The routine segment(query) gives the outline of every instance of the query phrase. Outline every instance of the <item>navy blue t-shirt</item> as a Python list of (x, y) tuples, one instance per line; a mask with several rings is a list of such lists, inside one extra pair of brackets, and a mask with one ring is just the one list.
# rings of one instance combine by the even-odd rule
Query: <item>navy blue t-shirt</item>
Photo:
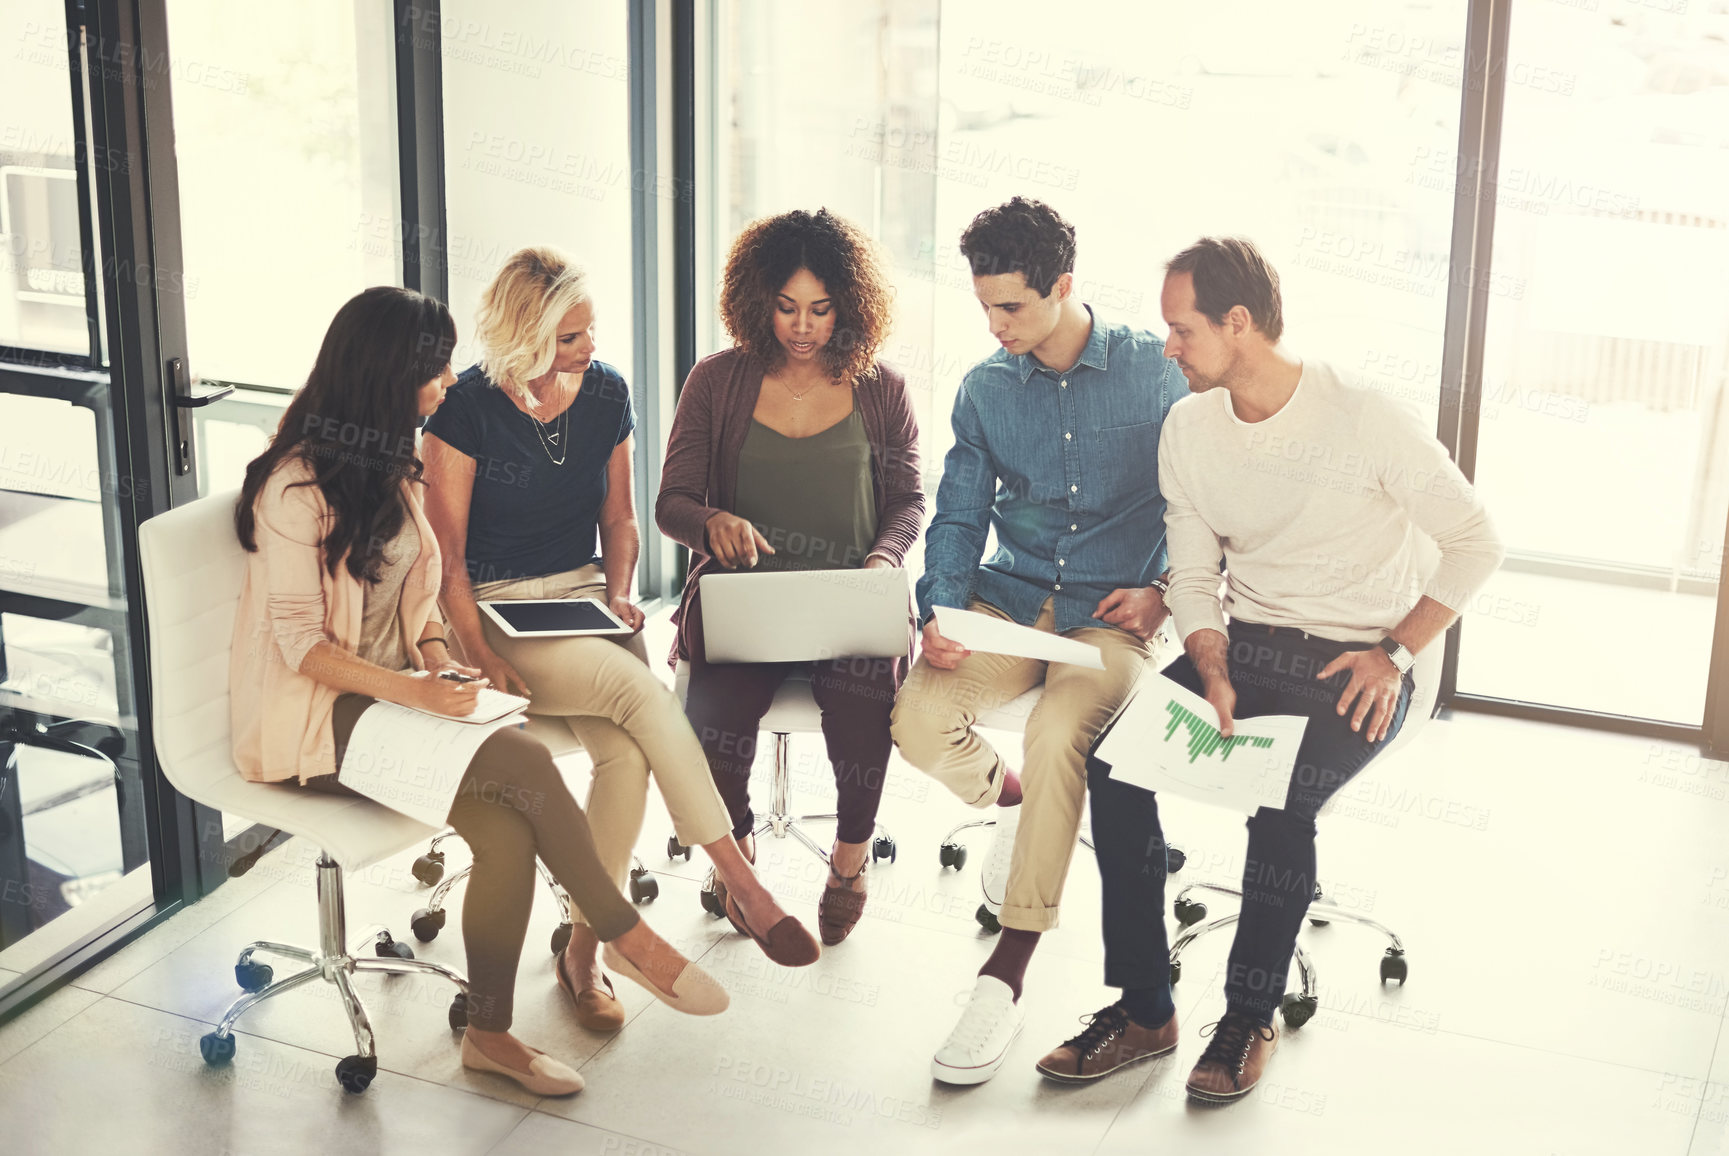
[(480, 582), (545, 575), (575, 569), (598, 561), (598, 517), (608, 490), (607, 468), (613, 449), (634, 431), (634, 416), (629, 389), (616, 368), (595, 360), (589, 367), (566, 418), (555, 419), (544, 428), (568, 446), (545, 445), (532, 420), (476, 366), (462, 373), (424, 429), (477, 462), (468, 523), (466, 562), (471, 581)]

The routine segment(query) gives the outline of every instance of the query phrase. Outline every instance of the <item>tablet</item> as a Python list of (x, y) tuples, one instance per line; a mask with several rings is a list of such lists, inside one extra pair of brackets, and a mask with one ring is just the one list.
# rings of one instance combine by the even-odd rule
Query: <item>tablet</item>
[(477, 604), (505, 634), (519, 638), (628, 634), (633, 631), (597, 599), (590, 597), (565, 599), (483, 600)]

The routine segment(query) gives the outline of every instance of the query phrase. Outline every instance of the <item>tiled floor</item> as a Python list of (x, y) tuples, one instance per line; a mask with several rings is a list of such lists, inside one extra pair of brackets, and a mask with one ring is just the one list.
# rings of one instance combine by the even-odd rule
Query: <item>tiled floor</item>
[[(1081, 1090), (1041, 1082), (1031, 1063), (1110, 997), (1101, 983), (1097, 876), (1084, 849), (1075, 858), (1062, 927), (1043, 944), (1027, 981), (1027, 1027), (998, 1079), (970, 1090), (932, 1084), (927, 1063), (991, 943), (973, 923), (984, 834), (964, 872), (940, 870), (935, 847), (965, 809), (901, 763), (893, 768), (882, 815), (899, 839), (899, 862), (874, 870), (867, 922), (810, 970), (783, 971), (698, 908), (699, 865), (664, 860), (665, 814), (654, 804), (638, 850), (662, 884), (646, 916), (733, 991), (733, 1009), (711, 1020), (688, 1020), (620, 982), (631, 1020), (610, 1040), (576, 1028), (552, 983), (545, 945), (555, 914), (542, 896), (519, 978), (517, 1026), (527, 1040), (580, 1066), (589, 1087), (573, 1098), (544, 1101), (460, 1068), (443, 986), (410, 979), (364, 980), (384, 1070), (364, 1096), (341, 1093), (331, 1071), (352, 1042), (330, 988), (305, 987), (248, 1015), (232, 1068), (205, 1069), (195, 1043), (231, 998), (234, 950), (259, 935), (305, 942), (315, 927), (309, 848), (293, 843), (0, 1030), (0, 1149), (9, 1154), (493, 1153), (1046, 1152), (1517, 1154), (1677, 1156), (1729, 1152), (1729, 1059), (1723, 1009), (1729, 989), (1729, 766), (1659, 743), (1469, 715), (1432, 723), (1419, 741), (1351, 787), (1323, 822), (1321, 869), (1337, 898), (1394, 926), (1410, 948), (1410, 987), (1380, 987), (1375, 936), (1343, 925), (1306, 932), (1320, 974), (1322, 1011), (1306, 1028), (1286, 1034), (1265, 1082), (1249, 1101), (1224, 1110), (1192, 1107), (1181, 1092), (1202, 1025), (1217, 1016), (1224, 941), (1204, 940), (1190, 951), (1177, 998), (1185, 1036), (1178, 1055)], [(1244, 857), (1239, 819), (1170, 800), (1166, 823), (1192, 860), (1179, 879), (1234, 877)], [(400, 935), (425, 894), (406, 870), (414, 851), (349, 878), (350, 929), (387, 921)], [(811, 918), (821, 871), (795, 843), (765, 843), (763, 871), (796, 912)], [(814, 805), (823, 796), (815, 746), (801, 739), (794, 789)], [(456, 910), (446, 932), (418, 953), (462, 966)]]

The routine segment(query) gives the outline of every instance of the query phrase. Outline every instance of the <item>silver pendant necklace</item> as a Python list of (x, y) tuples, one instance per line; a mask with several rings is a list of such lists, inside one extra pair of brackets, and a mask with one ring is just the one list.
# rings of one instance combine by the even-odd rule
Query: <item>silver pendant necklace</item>
[[(569, 407), (567, 406), (556, 420), (557, 428), (548, 433), (548, 427), (553, 423), (542, 423), (531, 414), (524, 413), (535, 429), (542, 448), (552, 465), (561, 466), (564, 462), (568, 453), (568, 446), (563, 437), (568, 428), (568, 417)], [(555, 459), (552, 446), (559, 447), (559, 454)]]

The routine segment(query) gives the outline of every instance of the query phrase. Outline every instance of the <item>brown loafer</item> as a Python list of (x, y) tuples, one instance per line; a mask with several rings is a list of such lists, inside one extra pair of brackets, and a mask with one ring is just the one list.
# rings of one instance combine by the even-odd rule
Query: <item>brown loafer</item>
[[(704, 889), (714, 897), (715, 910), (724, 911), (728, 900), (728, 889), (715, 870), (711, 867), (704, 881)], [(751, 836), (751, 848), (747, 851), (743, 843), (739, 844), (740, 850), (746, 861), (754, 866), (754, 853), (755, 849), (754, 836)], [(703, 903), (704, 911), (711, 910), (707, 901)]]
[(626, 1017), (623, 1005), (617, 998), (609, 979), (603, 972), (600, 978), (606, 990), (587, 988), (579, 992), (575, 991), (565, 972), (564, 963), (565, 955), (561, 951), (554, 959), (555, 978), (559, 986), (571, 999), (574, 1005), (577, 1021), (581, 1027), (594, 1032), (613, 1032), (622, 1028)]
[(869, 858), (853, 876), (841, 876), (830, 864), (830, 879), (819, 898), (818, 913), (819, 932), (823, 946), (835, 946), (843, 941), (860, 920), (869, 894), (854, 890), (852, 884), (866, 873)]
[(1177, 1048), (1179, 1037), (1177, 1017), (1173, 1014), (1168, 1022), (1159, 1028), (1146, 1028), (1134, 1022), (1120, 1003), (1115, 1003), (1083, 1019), (1086, 1029), (1039, 1060), (1035, 1066), (1040, 1074), (1053, 1081), (1072, 1084), (1089, 1083), (1143, 1060), (1170, 1054)]
[(766, 937), (759, 935), (749, 927), (735, 901), (728, 895), (725, 907), (727, 918), (735, 929), (753, 939), (771, 961), (786, 967), (800, 967), (815, 963), (820, 956), (821, 949), (817, 941), (797, 919), (790, 915), (784, 917), (771, 929)]
[(1278, 1030), (1243, 1013), (1227, 1011), (1221, 1019), (1201, 1031), (1203, 1036), (1211, 1035), (1211, 1040), (1187, 1081), (1188, 1094), (1194, 1099), (1210, 1103), (1231, 1103), (1247, 1095), (1258, 1083), (1277, 1045)]

